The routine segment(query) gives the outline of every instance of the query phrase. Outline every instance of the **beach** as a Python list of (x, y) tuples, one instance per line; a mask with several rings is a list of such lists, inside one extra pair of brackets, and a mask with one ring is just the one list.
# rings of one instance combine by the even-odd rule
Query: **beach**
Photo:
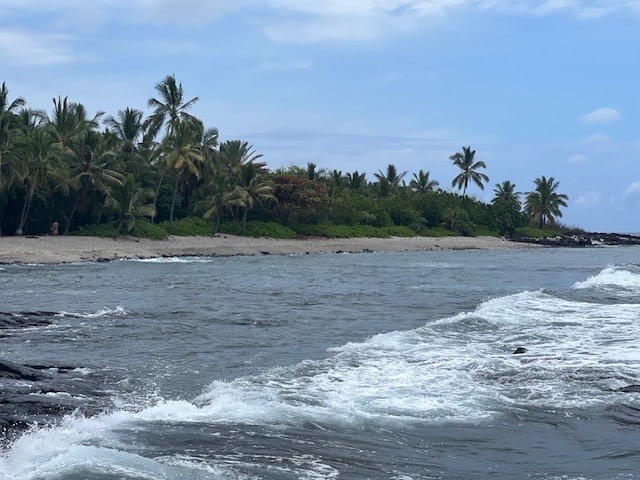
[(320, 253), (365, 252), (488, 249), (512, 249), (533, 248), (533, 245), (508, 241), (500, 238), (484, 236), (476, 237), (411, 237), (334, 239), (314, 238), (298, 240), (242, 237), (224, 234), (213, 237), (185, 237), (171, 236), (166, 240), (154, 240), (126, 237), (116, 239), (82, 236), (44, 236), (0, 237), (0, 263), (64, 263), (86, 261), (104, 261), (122, 259), (136, 259), (162, 257), (258, 255), (290, 255)]

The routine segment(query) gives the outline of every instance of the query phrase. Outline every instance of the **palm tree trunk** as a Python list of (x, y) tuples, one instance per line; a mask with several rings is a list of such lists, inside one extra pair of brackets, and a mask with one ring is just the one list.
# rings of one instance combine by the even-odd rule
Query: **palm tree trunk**
[(180, 175), (176, 175), (176, 181), (174, 187), (172, 198), (170, 213), (170, 224), (173, 224), (174, 220), (174, 211), (178, 188), (180, 179)]
[[(157, 213), (157, 202), (159, 195), (161, 186), (164, 180), (166, 173), (166, 169), (162, 174), (159, 180), (156, 190), (153, 203), (154, 209)], [(155, 218), (155, 214), (152, 218), (152, 223), (154, 223)]]
[(78, 196), (70, 214), (69, 218), (64, 231), (64, 235), (68, 235), (69, 233), (71, 224), (78, 207), (83, 196), (83, 193), (80, 193)]
[(20, 219), (19, 224), (16, 230), (16, 235), (23, 235), (23, 231), (30, 208), (35, 190), (35, 181), (29, 188), (22, 210)]

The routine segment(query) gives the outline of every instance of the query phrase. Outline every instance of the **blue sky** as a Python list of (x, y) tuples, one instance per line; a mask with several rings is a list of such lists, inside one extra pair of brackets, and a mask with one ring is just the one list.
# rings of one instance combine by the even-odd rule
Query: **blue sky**
[(51, 110), (53, 97), (60, 95), (85, 104), (91, 113), (101, 110), (113, 115), (127, 106), (148, 112), (146, 101), (155, 94), (154, 85), (169, 74), (175, 74), (189, 97), (201, 97), (192, 111), (210, 127), (219, 128), (221, 140), (242, 139), (253, 145), (271, 168), (312, 163), (329, 169), (366, 171), (368, 179), (391, 163), (411, 174), (423, 168), (447, 190), (457, 172), (448, 157), (468, 144), (477, 151), (476, 158), (485, 161), (490, 182), (483, 191), (473, 186), (469, 193), (486, 202), (492, 198), (494, 184), (511, 179), (523, 193), (532, 189), (535, 177), (554, 176), (560, 183), (559, 191), (571, 197), (562, 222), (594, 231), (640, 232), (640, 57), (640, 0), (180, 0), (0, 0), (0, 81), (6, 81), (12, 97), (23, 96), (31, 107)]

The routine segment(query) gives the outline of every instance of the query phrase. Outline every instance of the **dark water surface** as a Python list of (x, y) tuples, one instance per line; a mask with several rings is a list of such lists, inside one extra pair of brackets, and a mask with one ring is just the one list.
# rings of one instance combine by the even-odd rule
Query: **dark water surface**
[[(59, 265), (5, 265), (0, 268), (0, 359), (39, 368), (37, 381), (0, 378), (0, 416), (24, 414), (26, 406), (50, 401), (66, 409), (30, 419), (40, 423), (28, 431), (10, 430), (0, 457), (0, 479), (396, 479), (640, 479), (640, 393), (618, 390), (640, 382), (640, 249), (626, 248), (429, 252), (171, 259)], [(518, 345), (528, 348), (524, 355), (511, 354)]]

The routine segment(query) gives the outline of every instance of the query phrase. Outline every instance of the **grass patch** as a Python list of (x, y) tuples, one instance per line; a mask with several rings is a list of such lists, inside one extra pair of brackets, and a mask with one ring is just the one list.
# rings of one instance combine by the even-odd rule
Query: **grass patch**
[(542, 229), (528, 226), (516, 229), (516, 236), (526, 237), (531, 238), (538, 238), (553, 237), (558, 236), (563, 234), (563, 230), (553, 229)]
[(114, 222), (104, 224), (83, 226), (72, 232), (70, 232), (70, 235), (79, 236), (92, 236), (106, 238), (118, 238), (120, 235), (118, 231)]
[(377, 227), (369, 225), (344, 225), (322, 224), (314, 225), (298, 225), (294, 228), (299, 235), (324, 237), (329, 238), (357, 238), (361, 237), (380, 238), (386, 238), (394, 236), (401, 237), (411, 237), (416, 236), (416, 232), (408, 227), (404, 226), (395, 226)]

